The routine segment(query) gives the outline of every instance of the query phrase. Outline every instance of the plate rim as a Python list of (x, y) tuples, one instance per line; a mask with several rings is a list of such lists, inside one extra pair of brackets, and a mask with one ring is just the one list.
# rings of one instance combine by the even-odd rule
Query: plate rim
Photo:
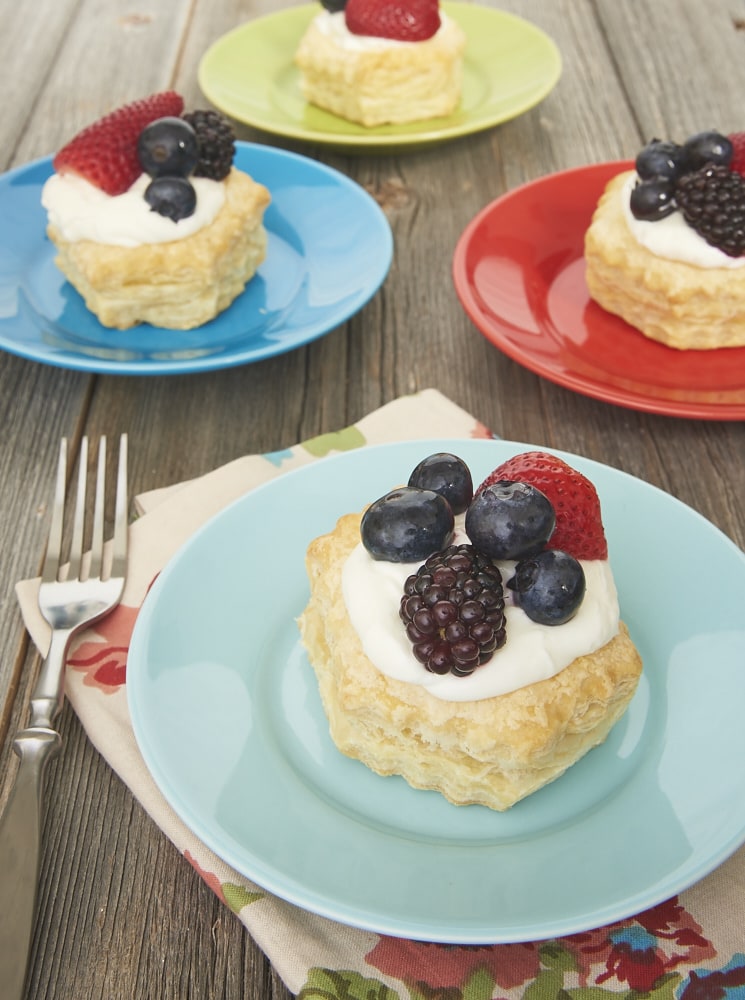
[[(519, 109), (506, 115), (492, 116), (476, 123), (469, 121), (459, 126), (443, 126), (415, 133), (378, 131), (347, 123), (352, 131), (348, 134), (316, 130), (273, 122), (271, 118), (239, 115), (216, 95), (214, 86), (207, 81), (208, 65), (224, 46), (240, 35), (260, 30), (269, 21), (300, 19), (320, 10), (319, 4), (312, 2), (289, 7), (254, 18), (225, 32), (211, 43), (200, 59), (197, 70), (197, 81), (204, 95), (224, 113), (242, 123), (277, 136), (334, 147), (356, 148), (370, 152), (414, 148), (450, 141), (495, 127), (530, 111), (544, 100), (559, 82), (563, 69), (562, 55), (558, 45), (548, 33), (525, 17), (497, 8), (491, 8), (465, 0), (440, 0), (446, 12), (467, 7), (470, 15), (515, 23), (539, 37), (551, 56), (551, 72), (543, 84), (530, 99), (520, 104)], [(380, 126), (379, 129), (402, 128), (406, 126)], [(286, 65), (293, 63), (291, 53)]]
[[(489, 342), (512, 360), (550, 382), (587, 397), (642, 412), (683, 418), (737, 421), (745, 419), (745, 403), (668, 400), (600, 382), (595, 378), (575, 372), (558, 372), (555, 367), (543, 361), (505, 336), (500, 336), (494, 327), (486, 324), (473, 287), (468, 278), (466, 260), (474, 234), (506, 203), (542, 187), (548, 188), (567, 179), (592, 174), (609, 175), (633, 168), (633, 160), (621, 159), (574, 166), (539, 176), (505, 192), (482, 207), (468, 223), (457, 240), (451, 263), (451, 277), (459, 300), (470, 321)], [(745, 348), (722, 348), (718, 350), (745, 352)], [(591, 212), (595, 200), (587, 205)]]
[[(71, 348), (43, 351), (38, 344), (26, 344), (18, 334), (11, 339), (0, 324), (0, 350), (22, 358), (55, 367), (97, 374), (132, 375), (137, 376), (194, 374), (256, 363), (297, 349), (325, 336), (363, 309), (383, 285), (391, 267), (394, 250), (393, 232), (384, 211), (372, 195), (345, 173), (309, 156), (266, 144), (235, 139), (236, 160), (254, 156), (272, 162), (290, 163), (299, 172), (308, 171), (329, 177), (337, 185), (353, 193), (365, 207), (371, 226), (374, 222), (375, 244), (379, 249), (379, 265), (364, 290), (360, 292), (352, 306), (337, 309), (332, 318), (303, 327), (303, 336), (295, 335), (290, 343), (280, 342), (257, 353), (245, 345), (234, 345), (228, 352), (189, 359), (173, 359), (113, 360), (75, 352)], [(15, 179), (35, 171), (51, 166), (54, 153), (24, 163), (0, 174), (0, 200)], [(41, 247), (48, 239), (43, 226), (38, 235), (38, 243)], [(25, 322), (17, 314), (7, 320), (16, 326)], [(128, 331), (107, 331), (125, 337)]]
[[(736, 836), (717, 846), (717, 850), (692, 866), (687, 858), (683, 877), (678, 867), (655, 877), (656, 893), (637, 891), (632, 898), (607, 904), (584, 917), (576, 915), (570, 919), (542, 926), (521, 927), (496, 933), (490, 928), (468, 929), (464, 932), (433, 925), (420, 917), (415, 920), (388, 919), (378, 913), (372, 920), (369, 912), (350, 912), (345, 904), (340, 906), (332, 899), (315, 897), (311, 899), (300, 889), (257, 880), (268, 891), (308, 911), (367, 931), (446, 943), (475, 944), (513, 943), (520, 941), (540, 940), (577, 933), (633, 916), (694, 884), (719, 866), (745, 842), (745, 825), (741, 825)], [(430, 446), (455, 448), (460, 443), (478, 450), (490, 443), (487, 439), (437, 438), (374, 444), (329, 456), (278, 476), (237, 499), (209, 519), (179, 550), (161, 572), (144, 602), (145, 615), (137, 620), (130, 649), (138, 649), (161, 590), (169, 585), (169, 578), (178, 569), (178, 561), (198, 536), (215, 529), (211, 527), (234, 508), (249, 503), (257, 491), (276, 490), (287, 475), (304, 474), (324, 463), (343, 463), (350, 454), (397, 449), (411, 448), (420, 452)], [(632, 479), (668, 504), (673, 504), (723, 544), (742, 567), (745, 576), (745, 554), (728, 535), (692, 507), (655, 485), (607, 464), (558, 449), (544, 448), (568, 461), (578, 460), (582, 469), (591, 472), (597, 466), (609, 471), (612, 477)], [(131, 686), (129, 676), (126, 691), (136, 740), (149, 771), (165, 796), (158, 763), (153, 771), (142, 745), (143, 734), (137, 707), (136, 683)], [(198, 835), (213, 852), (249, 879), (256, 879), (256, 870), (248, 871), (238, 863), (232, 851), (224, 852), (211, 836), (205, 837), (184, 819), (190, 829)], [(497, 441), (513, 450), (531, 449), (537, 446), (515, 441)], [(169, 802), (180, 815), (179, 805), (168, 798)]]

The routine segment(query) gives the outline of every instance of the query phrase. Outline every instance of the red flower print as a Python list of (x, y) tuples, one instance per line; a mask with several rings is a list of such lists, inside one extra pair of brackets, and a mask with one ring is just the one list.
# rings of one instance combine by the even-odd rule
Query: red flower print
[[(599, 929), (568, 936), (561, 941), (575, 955), (581, 984), (585, 987), (591, 981), (599, 984), (615, 979), (643, 992), (650, 990), (661, 976), (681, 965), (701, 961), (716, 956), (715, 948), (702, 934), (699, 926), (679, 902), (677, 896), (639, 914), (634, 919), (621, 921)], [(602, 971), (598, 972), (600, 962)]]
[(226, 902), (221, 883), (216, 875), (203, 869), (189, 851), (185, 849), (184, 856), (218, 898), (224, 903)]
[(420, 987), (425, 986), (439, 990), (460, 989), (475, 971), (486, 968), (499, 988), (512, 989), (536, 977), (539, 970), (539, 952), (534, 944), (515, 944), (482, 946), (452, 945), (419, 942), (390, 937), (381, 937), (380, 941), (365, 957), (365, 961), (383, 973)]
[(666, 968), (672, 968), (682, 963), (692, 964), (715, 956), (716, 951), (711, 943), (702, 935), (700, 926), (678, 901), (678, 897), (674, 897), (638, 915), (636, 919), (648, 932), (658, 938), (659, 943), (666, 951), (670, 951), (670, 946), (661, 942), (671, 941), (678, 953), (669, 954), (666, 964)]
[(630, 989), (643, 993), (649, 993), (667, 969), (664, 957), (654, 948), (638, 948), (632, 943), (623, 940), (614, 944), (606, 962), (606, 971), (597, 977), (596, 982), (600, 984), (614, 977), (619, 982), (628, 982)]
[(731, 1000), (737, 1000), (745, 995), (745, 955), (738, 953), (720, 970), (692, 970), (683, 989), (676, 994), (682, 1000)]
[(125, 684), (127, 655), (132, 632), (139, 608), (120, 604), (116, 609), (85, 633), (83, 638), (67, 661), (69, 667), (84, 673), (83, 683), (98, 688), (105, 693), (114, 693)]

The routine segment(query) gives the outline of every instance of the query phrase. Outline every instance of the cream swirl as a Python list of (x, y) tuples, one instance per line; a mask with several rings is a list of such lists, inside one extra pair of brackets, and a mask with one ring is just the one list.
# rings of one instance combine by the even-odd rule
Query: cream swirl
[(42, 190), (41, 201), (48, 214), (49, 222), (67, 242), (86, 240), (102, 244), (131, 248), (145, 244), (173, 242), (194, 234), (210, 224), (221, 209), (225, 199), (224, 184), (210, 179), (197, 177), (190, 178), (197, 195), (196, 211), (191, 215), (176, 222), (153, 211), (144, 198), (144, 192), (151, 178), (144, 174), (123, 194), (111, 196), (75, 173), (54, 173), (46, 182)]
[(630, 208), (630, 194), (637, 180), (636, 174), (632, 172), (620, 192), (624, 214), (629, 228), (637, 242), (658, 257), (686, 263), (703, 268), (727, 268), (734, 269), (745, 266), (745, 257), (732, 257), (708, 243), (685, 221), (682, 212), (676, 210), (665, 218), (655, 221), (639, 220), (634, 217)]
[[(577, 657), (598, 650), (617, 634), (619, 626), (619, 604), (612, 572), (607, 560), (582, 561), (586, 580), (585, 597), (575, 616), (561, 627), (535, 624), (511, 599), (511, 591), (505, 587), (506, 643), (489, 661), (467, 677), (433, 675), (416, 661), (398, 613), (400, 599), (407, 576), (415, 572), (419, 564), (403, 564), (373, 560), (360, 542), (347, 559), (342, 572), (342, 587), (346, 608), (353, 626), (359, 635), (365, 654), (381, 672), (394, 679), (424, 686), (434, 697), (449, 701), (474, 701), (501, 695), (555, 675)], [(512, 575), (514, 562), (498, 562), (505, 583)], [(469, 540), (460, 529), (454, 538), (458, 544)]]

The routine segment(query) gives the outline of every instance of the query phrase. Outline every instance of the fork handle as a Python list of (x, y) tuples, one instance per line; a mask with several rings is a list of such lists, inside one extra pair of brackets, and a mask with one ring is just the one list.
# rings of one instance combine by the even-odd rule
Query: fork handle
[(77, 628), (57, 628), (52, 629), (49, 649), (41, 667), (30, 702), (31, 713), (30, 728), (51, 729), (53, 721), (63, 707), (64, 695), (65, 666), (68, 647)]
[(42, 798), (44, 771), (49, 760), (61, 747), (61, 736), (51, 728), (33, 727), (18, 732), (12, 746), (20, 758), (17, 774), (5, 809), (0, 819), (0, 982), (3, 986), (3, 1000), (22, 1000), (23, 996), (35, 913), (40, 861)]

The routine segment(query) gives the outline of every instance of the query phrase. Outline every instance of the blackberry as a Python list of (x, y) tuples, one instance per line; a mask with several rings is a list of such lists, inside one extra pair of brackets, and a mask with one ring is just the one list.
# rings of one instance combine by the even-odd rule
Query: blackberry
[(506, 639), (502, 579), (499, 569), (484, 555), (468, 544), (451, 546), (430, 556), (422, 566), (405, 581), (399, 612), (416, 658), (432, 673), (443, 675), (451, 672), (457, 676), (468, 676), (479, 666), (491, 659), (494, 652), (504, 644)]
[(233, 161), (235, 150), (235, 135), (231, 125), (223, 115), (214, 110), (198, 110), (181, 115), (189, 123), (196, 133), (199, 156), (194, 172), (194, 176), (204, 177), (219, 181), (224, 179), (229, 174)]
[(732, 257), (745, 255), (745, 178), (723, 165), (708, 164), (699, 170), (683, 175), (676, 183), (675, 199), (687, 223), (710, 244)]

